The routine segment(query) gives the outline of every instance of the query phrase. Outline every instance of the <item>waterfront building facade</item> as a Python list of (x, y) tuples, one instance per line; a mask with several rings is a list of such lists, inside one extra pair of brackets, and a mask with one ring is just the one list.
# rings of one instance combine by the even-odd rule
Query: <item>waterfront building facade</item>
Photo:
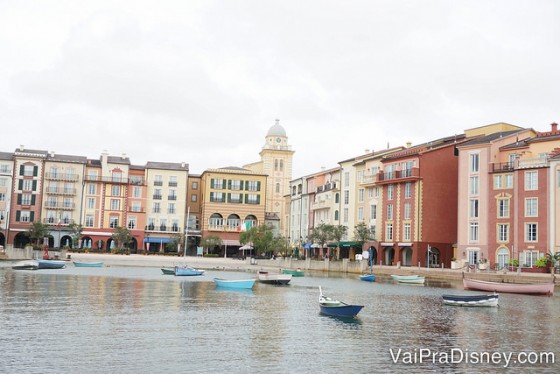
[(235, 167), (227, 167), (218, 169), (208, 169), (201, 174), (201, 194), (202, 198), (201, 211), (201, 234), (203, 238), (210, 235), (214, 235), (220, 238), (224, 246), (222, 255), (227, 256), (238, 255), (240, 245), (239, 238), (240, 232), (265, 223), (267, 175), (259, 174), (243, 168)]
[(13, 187), (13, 168), (14, 170), (13, 153), (0, 152), (0, 246), (6, 247), (8, 233), (11, 202)]

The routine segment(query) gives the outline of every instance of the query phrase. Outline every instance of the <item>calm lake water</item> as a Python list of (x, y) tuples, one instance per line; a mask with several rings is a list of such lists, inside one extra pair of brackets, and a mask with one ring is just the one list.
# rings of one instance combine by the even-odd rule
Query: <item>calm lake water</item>
[[(293, 279), (288, 287), (257, 284), (252, 292), (217, 290), (212, 281), (213, 276), (228, 278), (254, 277), (251, 273), (209, 271), (201, 277), (178, 277), (162, 275), (158, 268), (123, 267), (81, 268), (70, 267), (60, 270), (14, 271), (6, 261), (0, 265), (0, 371), (4, 373), (161, 373), (166, 372), (229, 373), (360, 373), (445, 372), (450, 373), (483, 372), (511, 372), (558, 372), (560, 356), (560, 296), (547, 297), (501, 294), (499, 308), (461, 308), (442, 305), (441, 295), (447, 293), (465, 294), (459, 284), (440, 283), (423, 286), (397, 285), (388, 278), (375, 283), (361, 282), (357, 277), (315, 274)], [(319, 285), (325, 294), (344, 301), (365, 306), (357, 319), (349, 321), (320, 315), (318, 305)], [(542, 352), (554, 352), (555, 363), (543, 363)], [(513, 363), (520, 354), (535, 364)], [(500, 355), (501, 359), (487, 362), (485, 353)], [(512, 353), (508, 364), (503, 356)], [(479, 354), (481, 363), (472, 359)]]

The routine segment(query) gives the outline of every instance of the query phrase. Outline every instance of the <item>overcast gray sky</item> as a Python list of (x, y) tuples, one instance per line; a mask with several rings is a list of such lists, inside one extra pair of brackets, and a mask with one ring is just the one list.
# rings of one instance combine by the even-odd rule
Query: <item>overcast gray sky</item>
[(98, 158), (104, 149), (113, 155), (128, 154), (133, 164), (143, 165), (146, 161), (188, 162), (194, 174), (214, 167), (237, 166), (257, 161), (267, 131), (278, 117), (295, 152), (293, 178), (336, 166), (338, 162), (363, 153), (366, 148), (378, 150), (411, 142), (415, 144), (459, 133), (471, 128), (502, 121), (540, 131), (549, 130), (550, 123), (560, 121), (560, 1), (366, 0), (362, 1), (294, 0), (269, 1), (117, 0), (46, 1), (0, 0), (0, 151), (11, 152), (19, 146)]

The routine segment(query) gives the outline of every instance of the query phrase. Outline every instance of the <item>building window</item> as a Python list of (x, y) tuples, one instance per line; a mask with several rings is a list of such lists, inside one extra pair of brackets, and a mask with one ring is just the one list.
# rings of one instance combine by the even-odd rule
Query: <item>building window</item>
[(479, 192), (479, 180), (478, 176), (471, 176), (469, 179), (469, 191), (471, 196), (477, 196)]
[(131, 209), (132, 212), (140, 212), (142, 211), (141, 207), (141, 203), (139, 202), (132, 202)]
[(170, 189), (168, 192), (168, 200), (177, 200), (177, 194), (175, 189)]
[(359, 221), (363, 221), (364, 219), (364, 209), (363, 207), (359, 207), (358, 210), (358, 219)]
[(160, 204), (159, 202), (155, 202), (154, 201), (153, 206), (152, 212), (155, 213), (160, 213)]
[(468, 253), (468, 260), (469, 264), (473, 264), (475, 265), (478, 263), (479, 251), (477, 250), (469, 250)]
[(111, 199), (110, 203), (111, 209), (112, 210), (120, 210), (120, 200), (116, 199)]
[(498, 202), (498, 218), (508, 218), (509, 216), (510, 208), (509, 210), (510, 203), (509, 199), (498, 199), (497, 204)]
[(478, 218), (479, 216), (479, 203), (478, 199), (472, 199), (470, 200), (469, 211), (469, 217), (472, 218)]
[(117, 228), (119, 225), (119, 221), (118, 216), (111, 216), (110, 219), (110, 228)]
[(528, 217), (537, 217), (538, 215), (538, 199), (536, 198), (527, 198), (525, 201), (525, 216)]
[(278, 163), (278, 159), (275, 159), (274, 162), (274, 170), (277, 171), (278, 171), (278, 165), (279, 167)]
[(387, 220), (392, 220), (393, 218), (393, 206), (392, 204), (388, 204), (387, 207)]
[(349, 203), (349, 192), (350, 191), (346, 190), (344, 192), (344, 205), (348, 205)]
[(343, 221), (344, 223), (348, 223), (349, 213), (349, 212), (348, 208), (344, 208), (343, 213)]
[(260, 202), (260, 195), (254, 194), (246, 194), (245, 196), (246, 200), (245, 203), (250, 204), (259, 204)]
[(391, 184), (387, 186), (387, 198), (388, 200), (392, 200), (393, 199), (394, 191), (394, 186), (395, 185)]
[(364, 189), (359, 189), (358, 192), (358, 202), (363, 202), (364, 200)]
[(525, 267), (534, 267), (539, 257), (539, 252), (537, 251), (523, 251), (521, 256), (520, 257), (522, 264), (519, 264)]
[(469, 240), (472, 241), (478, 241), (479, 233), (478, 226), (478, 222), (470, 222), (469, 227)]
[(132, 230), (136, 228), (136, 217), (134, 216), (129, 216), (128, 219), (127, 228), (130, 230)]
[(347, 170), (344, 174), (344, 187), (349, 187), (350, 181), (350, 174)]
[(246, 183), (246, 187), (245, 187), (247, 191), (259, 191), (260, 189), (260, 182), (256, 181), (247, 181)]
[(116, 185), (113, 185), (111, 188), (111, 196), (120, 196), (120, 186)]
[(31, 222), (31, 212), (29, 211), (18, 211), (19, 213), (19, 221), (22, 222)]
[(500, 270), (508, 266), (509, 262), (509, 251), (505, 248), (501, 248), (497, 251), (498, 269), (499, 270)]
[(169, 214), (175, 214), (176, 212), (176, 204), (174, 203), (168, 203), (168, 207), (167, 212)]
[(389, 241), (393, 240), (393, 227), (392, 223), (387, 223), (386, 226), (386, 240)]
[[(34, 176), (34, 171), (35, 167), (32, 165), (24, 165), (23, 168), (23, 176)], [(21, 176), (21, 173), (20, 174)]]
[(373, 189), (374, 188), (370, 187), (368, 189), (368, 198), (373, 198), (374, 194), (373, 193)]
[(375, 192), (374, 197), (378, 198), (380, 195), (380, 190), (379, 186), (376, 186), (375, 188)]
[(535, 223), (526, 223), (525, 228), (525, 241), (528, 242), (536, 242), (537, 240), (537, 224)]
[(32, 205), (32, 195), (30, 194), (22, 194), (21, 197), (21, 205)]
[(406, 182), (405, 185), (405, 191), (404, 189), (405, 198), (411, 198), (411, 186), (412, 186), (411, 182)]
[(509, 242), (509, 225), (507, 224), (498, 224), (498, 242)]
[(403, 226), (403, 240), (408, 241), (412, 240), (411, 239), (411, 224), (409, 223), (405, 223)]
[(236, 203), (242, 203), (242, 196), (244, 195), (237, 193), (232, 193), (228, 195), (229, 201), (227, 202)]
[(496, 175), (494, 175), (494, 189), (501, 189), (503, 187), (502, 184), (502, 175), (498, 174)]
[(339, 211), (337, 210), (335, 210), (334, 215), (334, 220), (337, 221), (339, 220)]
[(88, 227), (93, 227), (94, 225), (94, 216), (92, 215), (86, 215), (85, 218), (85, 226)]
[(88, 185), (88, 194), (93, 195), (97, 194), (96, 193), (96, 184), (90, 183)]
[(280, 183), (276, 183), (275, 187), (275, 191), (276, 193), (280, 193)]
[(537, 190), (538, 188), (538, 182), (537, 175), (538, 177), (537, 171), (526, 171), (525, 174), (525, 190)]
[(178, 176), (169, 176), (168, 186), (172, 187), (176, 187), (178, 186), (177, 177)]
[(142, 189), (139, 187), (133, 187), (133, 191), (132, 196), (134, 198), (141, 198), (142, 194)]
[(404, 204), (404, 219), (406, 220), (410, 220), (411, 218), (411, 203), (408, 203), (408, 202)]
[(198, 195), (195, 194), (191, 195), (191, 202), (197, 202), (197, 196)]
[(96, 200), (95, 198), (87, 198), (86, 208), (89, 209), (93, 209), (95, 208), (95, 204)]
[(197, 181), (193, 181), (191, 185), (191, 186), (193, 190), (197, 190), (198, 188), (198, 183)]
[(230, 183), (231, 183), (230, 188), (231, 190), (235, 190), (237, 191), (242, 189), (241, 186), (241, 181), (239, 180), (231, 180)]
[(506, 174), (505, 177), (505, 188), (509, 188), (509, 189), (513, 188), (513, 174)]
[(471, 173), (478, 173), (479, 171), (479, 154), (477, 153), (474, 153), (470, 154), (470, 161), (469, 166), (470, 164), (470, 169), (469, 169)]
[(339, 194), (340, 193), (336, 193), (335, 196), (335, 203), (338, 204), (339, 202), (339, 197), (340, 199)]
[(22, 185), (22, 191), (32, 191), (32, 183), (33, 181), (29, 179), (24, 179)]
[(370, 208), (370, 219), (375, 220), (377, 217), (377, 205), (371, 205)]
[(280, 161), (280, 171), (283, 171), (284, 168), (284, 164), (282, 158)]
[(154, 186), (163, 186), (163, 179), (162, 175), (155, 175), (154, 178)]

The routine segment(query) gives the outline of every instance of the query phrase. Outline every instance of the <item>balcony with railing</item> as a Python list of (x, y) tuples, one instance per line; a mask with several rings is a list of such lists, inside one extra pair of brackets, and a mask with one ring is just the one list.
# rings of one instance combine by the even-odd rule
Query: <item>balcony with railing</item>
[[(42, 218), (42, 223), (43, 223), (50, 226), (58, 225), (58, 218), (52, 217)], [(63, 226), (68, 226), (71, 224), (75, 223), (76, 222), (72, 219), (69, 219), (65, 218), (60, 221), (60, 225)]]
[(47, 194), (60, 195), (76, 195), (76, 188), (72, 188), (64, 187), (65, 188), (59, 187), (48, 187), (46, 188), (46, 192)]
[(177, 200), (177, 195), (169, 195), (168, 198), (168, 200), (173, 200), (173, 201)]
[(83, 179), (87, 182), (98, 182), (118, 184), (142, 185), (144, 184), (143, 178), (139, 177), (124, 178), (116, 177), (105, 177), (94, 175), (86, 175)]
[(72, 174), (56, 173), (48, 172), (46, 173), (45, 174), (45, 179), (50, 180), (64, 181), (75, 182), (79, 180), (79, 175), (77, 174)]
[(153, 197), (154, 200), (160, 200), (162, 199), (162, 195), (160, 194), (154, 194)]
[(160, 233), (178, 233), (181, 231), (180, 230), (179, 226), (175, 225), (146, 225), (145, 227), (145, 231), (149, 232)]
[(402, 182), (421, 179), (420, 178), (419, 168), (410, 168), (410, 169), (391, 171), (393, 172), (386, 172), (382, 171), (377, 174), (377, 184), (385, 184)]
[(490, 171), (494, 173), (501, 172), (509, 172), (520, 169), (526, 169), (546, 167), (548, 166), (548, 157), (541, 158), (534, 158), (520, 159), (513, 162), (491, 163)]
[(337, 189), (337, 182), (330, 182), (323, 185), (317, 187), (316, 190), (317, 193), (327, 192), (332, 190)]
[(75, 209), (75, 203), (51, 203), (47, 202), (44, 206), (48, 209), (63, 210), (71, 210)]

